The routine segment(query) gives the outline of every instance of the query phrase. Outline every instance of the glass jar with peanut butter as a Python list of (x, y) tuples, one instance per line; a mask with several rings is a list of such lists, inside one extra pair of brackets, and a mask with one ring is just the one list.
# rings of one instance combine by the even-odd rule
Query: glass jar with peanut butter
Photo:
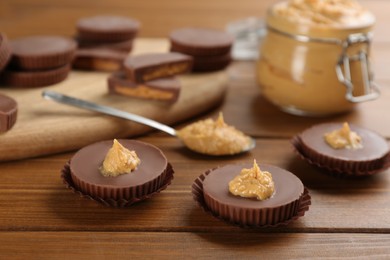
[(374, 15), (352, 0), (289, 0), (291, 1), (277, 3), (269, 9), (266, 20), (268, 32), (260, 47), (260, 56), (257, 66), (257, 75), (262, 95), (272, 103), (289, 113), (300, 115), (319, 116), (334, 114), (350, 110), (359, 102), (375, 99), (379, 96), (379, 91), (373, 80), (373, 74), (370, 69), (369, 56), (371, 37), (371, 31), (375, 21)]

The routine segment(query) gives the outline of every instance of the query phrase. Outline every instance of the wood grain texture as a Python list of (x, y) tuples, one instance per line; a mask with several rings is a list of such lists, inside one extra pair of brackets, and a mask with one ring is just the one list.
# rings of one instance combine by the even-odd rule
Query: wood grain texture
[[(55, 153), (77, 149), (90, 143), (107, 139), (119, 138), (137, 135), (150, 131), (149, 127), (135, 123), (59, 104), (52, 101), (44, 100), (41, 96), (42, 90), (52, 90), (100, 104), (111, 106), (118, 109), (150, 118), (166, 124), (172, 124), (192, 117), (210, 109), (221, 103), (225, 94), (227, 85), (227, 77), (224, 71), (209, 73), (190, 74), (177, 76), (182, 86), (179, 98), (174, 104), (158, 101), (150, 101), (110, 94), (108, 92), (107, 81), (108, 73), (72, 71), (68, 79), (58, 84), (43, 88), (23, 89), (2, 88), (0, 92), (15, 98), (18, 103), (18, 115), (17, 122), (12, 130), (0, 136), (0, 160), (13, 160)], [(168, 42), (163, 39), (139, 39), (135, 45), (134, 55), (146, 52), (155, 52), (168, 51)]]
[[(227, 122), (256, 137), (257, 147), (249, 153), (234, 157), (212, 158), (192, 153), (184, 148), (179, 141), (162, 133), (155, 132), (138, 138), (161, 148), (175, 169), (175, 177), (171, 185), (159, 195), (126, 209), (107, 208), (95, 202), (79, 197), (65, 188), (59, 176), (60, 170), (74, 152), (16, 161), (0, 163), (0, 259), (67, 259), (71, 258), (118, 259), (140, 258), (181, 259), (195, 258), (222, 259), (315, 259), (319, 258), (388, 259), (390, 254), (390, 169), (369, 178), (342, 180), (325, 175), (301, 160), (295, 155), (289, 141), (290, 137), (313, 124), (326, 121), (349, 121), (372, 129), (390, 138), (389, 102), (390, 98), (390, 77), (388, 72), (390, 56), (390, 37), (388, 33), (390, 1), (380, 0), (361, 0), (377, 17), (373, 47), (374, 69), (377, 82), (382, 86), (382, 96), (378, 100), (360, 105), (354, 112), (327, 118), (306, 118), (287, 115), (281, 112), (262, 98), (255, 80), (255, 65), (250, 62), (235, 62), (228, 70), (229, 81), (227, 94), (222, 106), (208, 113), (175, 125), (177, 129), (193, 121), (216, 115), (222, 109)], [(277, 0), (241, 0), (189, 1), (169, 0), (163, 1), (149, 0), (141, 1), (127, 0), (95, 1), (57, 0), (1, 0), (0, 5), (0, 28), (12, 38), (33, 34), (55, 34), (74, 35), (74, 24), (79, 18), (91, 15), (108, 13), (132, 16), (142, 21), (141, 37), (165, 37), (172, 29), (184, 26), (202, 26), (223, 29), (228, 22), (250, 16), (263, 17), (268, 6)], [(254, 157), (260, 162), (272, 164), (285, 168), (298, 176), (308, 188), (312, 197), (312, 204), (305, 216), (285, 227), (258, 230), (242, 229), (226, 224), (204, 213), (193, 201), (190, 191), (190, 187), (195, 178), (207, 169), (231, 163), (241, 163), (253, 160)], [(49, 106), (63, 125), (63, 115), (60, 105), (46, 103), (39, 108), (45, 112)], [(83, 117), (87, 123), (96, 120), (110, 120), (105, 118), (96, 118), (87, 112), (74, 109), (71, 114)], [(39, 129), (27, 129), (32, 135), (41, 133)], [(33, 138), (22, 146), (27, 147), (35, 142)], [(79, 138), (87, 142), (89, 135), (84, 135)], [(115, 127), (118, 135), (125, 130)], [(120, 122), (113, 120), (111, 124), (121, 126)], [(13, 150), (7, 147), (7, 153), (13, 154)], [(29, 93), (19, 92), (20, 98)], [(60, 139), (64, 142), (67, 132)], [(81, 97), (88, 97), (89, 93), (84, 93)], [(4, 149), (4, 144), (0, 144), (0, 149)]]
[(370, 178), (341, 180), (325, 175), (307, 164), (295, 155), (288, 140), (258, 140), (256, 149), (247, 154), (236, 157), (212, 160), (208, 157), (196, 154), (183, 148), (180, 142), (171, 137), (157, 137), (151, 136), (138, 139), (159, 146), (175, 169), (174, 181), (165, 191), (151, 199), (137, 204), (127, 209), (107, 208), (93, 201), (80, 197), (65, 188), (59, 176), (59, 171), (73, 154), (65, 154), (19, 162), (0, 163), (0, 172), (8, 172), (0, 177), (0, 231), (21, 231), (25, 230), (36, 231), (53, 230), (70, 231), (74, 230), (103, 231), (153, 231), (163, 230), (167, 231), (216, 232), (228, 231), (235, 232), (239, 229), (215, 219), (202, 211), (192, 199), (190, 188), (194, 180), (206, 170), (225, 164), (251, 162), (255, 157), (259, 162), (276, 165), (295, 173), (309, 189), (312, 197), (312, 205), (306, 215), (287, 227), (265, 230), (269, 232), (382, 232), (390, 233), (390, 205), (388, 201), (390, 194), (390, 169)]
[[(215, 259), (267, 259), (292, 259), (317, 258), (382, 259), (386, 259), (390, 253), (390, 234), (280, 234), (246, 233), (223, 233), (219, 234), (201, 233), (130, 233), (124, 232), (120, 233), (106, 232), (102, 233), (68, 232), (33, 232), (13, 233), (5, 232), (0, 234), (0, 250), (4, 259), (12, 259), (16, 256), (13, 254), (14, 244), (23, 241), (17, 253), (18, 258), (23, 259), (34, 257), (41, 259), (64, 258), (75, 257), (79, 259), (89, 258), (98, 259)], [(192, 248), (190, 252), (187, 248)], [(165, 252), (170, 252), (168, 256)]]

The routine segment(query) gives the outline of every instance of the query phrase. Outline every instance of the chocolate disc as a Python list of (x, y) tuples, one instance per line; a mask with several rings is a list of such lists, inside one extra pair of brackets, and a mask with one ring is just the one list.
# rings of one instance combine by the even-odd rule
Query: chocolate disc
[(83, 41), (110, 42), (124, 41), (129, 40), (135, 38), (141, 24), (136, 20), (130, 18), (118, 16), (95, 16), (81, 19), (77, 22), (78, 37)]
[(76, 43), (73, 39), (59, 36), (34, 36), (30, 37), (26, 37), (11, 41), (11, 45), (13, 54), (11, 60), (11, 65), (14, 69), (29, 70), (37, 70), (52, 69), (60, 67), (70, 63), (72, 61), (76, 48)]
[(55, 84), (60, 82), (64, 80), (68, 76), (70, 69), (70, 65), (66, 65), (59, 68), (50, 70), (32, 71), (18, 71), (8, 70), (4, 71), (0, 76), (0, 84), (13, 87), (29, 88), (30, 87), (41, 87)]
[(85, 48), (79, 49), (76, 52), (75, 58), (72, 65), (75, 69), (87, 70), (102, 71), (111, 72), (120, 70), (123, 66), (123, 63), (128, 54), (127, 52), (119, 51), (103, 48)]
[(120, 72), (114, 73), (108, 78), (108, 84), (110, 92), (125, 96), (141, 98), (148, 99), (168, 101), (171, 102), (175, 102), (178, 98), (181, 89), (181, 85), (179, 81), (175, 78), (166, 78), (154, 80), (143, 83), (136, 83), (126, 78), (124, 72)]
[(17, 117), (17, 102), (12, 98), (5, 95), (0, 94), (0, 132), (4, 132), (9, 130), (12, 128), (16, 121)]
[(130, 173), (121, 175), (114, 177), (106, 177), (102, 175), (99, 169), (101, 167), (107, 153), (112, 146), (112, 140), (95, 143), (81, 149), (74, 155), (70, 161), (70, 169), (73, 182), (78, 189), (91, 196), (106, 199), (113, 199), (117, 200), (122, 199), (130, 199), (139, 198), (156, 191), (161, 187), (164, 181), (168, 166), (167, 159), (160, 149), (152, 145), (139, 141), (122, 139), (118, 141), (125, 147), (130, 150), (134, 150), (141, 161), (135, 170)]
[(220, 55), (225, 54), (229, 52), (233, 43), (233, 37), (226, 33), (222, 31), (212, 29), (198, 28), (184, 28), (173, 31), (170, 35), (170, 39), (172, 48), (179, 52), (191, 55), (199, 56)]
[(6, 35), (1, 33), (0, 34), (0, 72), (4, 69), (10, 60), (11, 56), (11, 47)]
[(214, 214), (230, 222), (246, 226), (255, 226), (274, 225), (292, 218), (297, 215), (301, 198), (304, 193), (304, 187), (301, 181), (293, 174), (276, 166), (266, 165), (259, 165), (260, 169), (271, 173), (275, 186), (275, 191), (271, 198), (261, 201), (254, 199), (232, 195), (229, 191), (229, 182), (240, 173), (243, 168), (252, 168), (253, 165), (248, 163), (241, 165), (228, 165), (211, 170), (203, 182), (203, 193), (206, 204)]

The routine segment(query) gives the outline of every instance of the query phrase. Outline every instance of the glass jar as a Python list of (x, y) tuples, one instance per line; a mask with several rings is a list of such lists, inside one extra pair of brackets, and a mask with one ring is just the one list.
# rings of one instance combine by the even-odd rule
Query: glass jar
[(314, 116), (323, 116), (350, 110), (359, 102), (375, 99), (379, 96), (379, 91), (373, 80), (373, 74), (370, 69), (369, 56), (371, 37), (371, 31), (375, 21), (373, 16), (359, 26), (332, 27), (307, 25), (294, 22), (274, 14), (271, 8), (268, 12), (266, 21), (268, 32), (260, 47), (260, 56), (257, 66), (257, 75), (262, 95), (281, 109), (292, 114)]

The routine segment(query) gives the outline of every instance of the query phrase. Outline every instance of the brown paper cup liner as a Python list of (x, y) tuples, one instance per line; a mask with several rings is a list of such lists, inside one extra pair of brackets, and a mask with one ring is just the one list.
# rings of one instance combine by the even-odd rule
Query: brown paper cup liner
[(69, 163), (66, 163), (61, 171), (61, 177), (65, 186), (81, 197), (90, 199), (98, 202), (106, 206), (112, 207), (116, 207), (121, 208), (128, 207), (137, 202), (145, 200), (150, 198), (159, 193), (170, 185), (172, 180), (174, 176), (173, 177), (174, 172), (172, 167), (169, 163), (165, 173), (165, 176), (160, 186), (153, 190), (148, 193), (138, 197), (134, 197), (130, 199), (107, 199), (97, 196), (93, 196), (77, 188), (72, 179), (70, 171), (70, 167)]
[[(259, 228), (274, 227), (283, 226), (287, 225), (298, 218), (303, 216), (308, 209), (311, 204), (311, 198), (307, 189), (305, 187), (303, 193), (294, 206), (296, 209), (295, 214), (287, 219), (282, 220), (276, 223), (269, 223), (266, 221), (265, 223), (256, 225), (247, 225), (236, 221), (232, 221), (229, 219), (223, 217), (208, 207), (204, 198), (203, 187), (203, 182), (206, 177), (212, 170), (208, 170), (197, 178), (192, 185), (192, 192), (193, 198), (202, 209), (207, 213), (213, 216), (218, 219), (233, 225), (238, 226), (244, 228)], [(267, 208), (256, 210), (247, 215), (243, 214), (240, 214), (240, 217), (248, 218), (249, 222), (251, 222), (250, 218), (257, 217), (265, 217), (274, 216), (283, 213), (283, 207), (278, 207), (274, 208)], [(241, 222), (248, 222), (246, 219)], [(264, 222), (263, 220), (258, 222)]]
[[(316, 157), (310, 156), (305, 152), (305, 148), (302, 144), (298, 135), (292, 138), (291, 142), (298, 156), (310, 164), (320, 169), (323, 173), (339, 178), (355, 178), (369, 176), (383, 171), (390, 167), (390, 154), (386, 155), (386, 157), (382, 159), (371, 162), (363, 162), (368, 164), (366, 167), (354, 167), (353, 162), (348, 162), (340, 161), (327, 157), (326, 160), (316, 160)], [(332, 162), (327, 164), (328, 161)], [(364, 170), (361, 168), (366, 168)]]
[(10, 61), (11, 55), (12, 54), (11, 47), (7, 38), (6, 35), (2, 34), (0, 34), (0, 71), (5, 68), (9, 61)]

